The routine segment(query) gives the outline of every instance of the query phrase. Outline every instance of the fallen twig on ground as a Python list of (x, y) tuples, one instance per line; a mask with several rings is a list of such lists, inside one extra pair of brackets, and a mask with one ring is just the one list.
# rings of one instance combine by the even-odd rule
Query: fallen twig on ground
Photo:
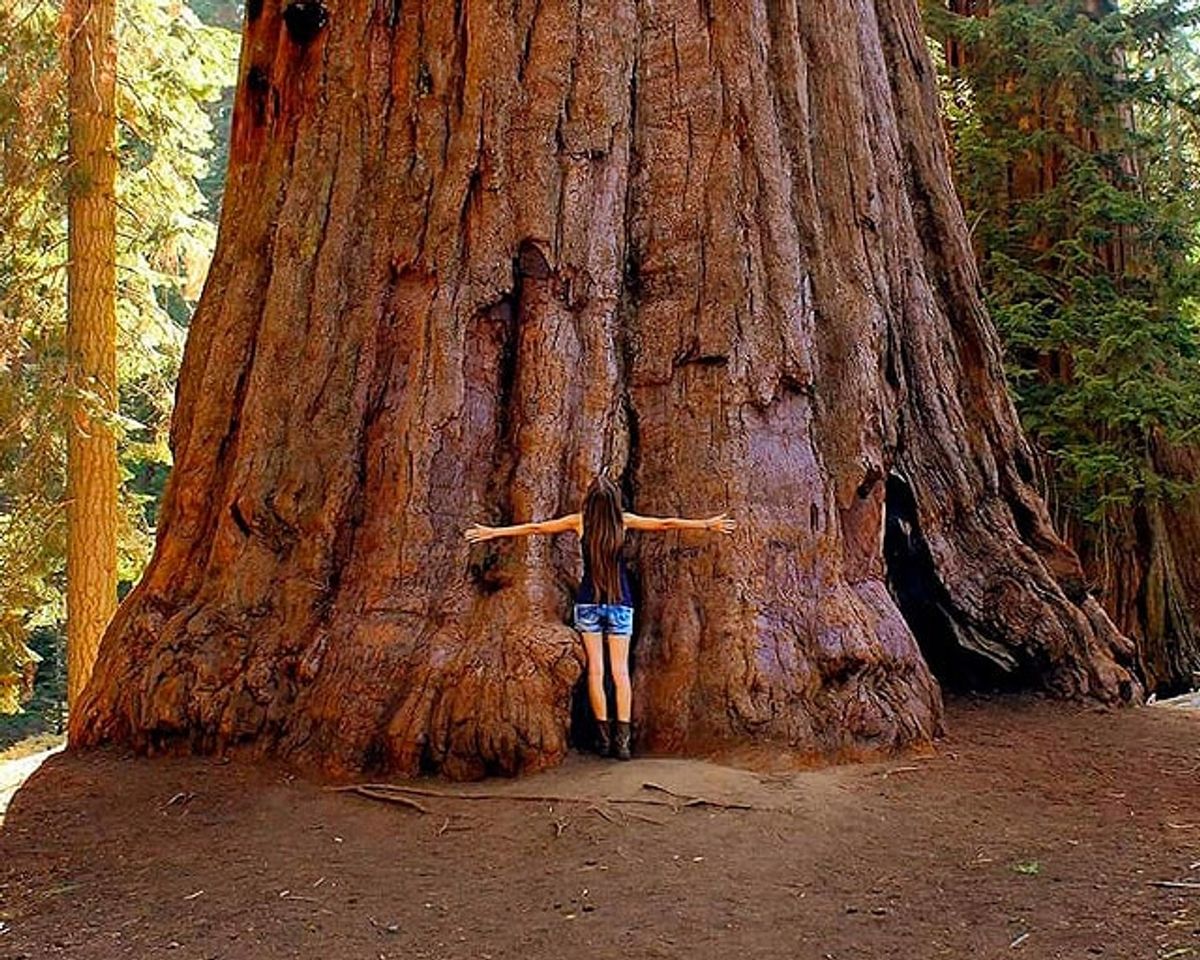
[(717, 801), (707, 798), (682, 794), (656, 783), (647, 781), (642, 784), (642, 788), (661, 792), (683, 801), (682, 806), (710, 805), (727, 809), (755, 809), (752, 805), (738, 802)]
[(600, 816), (604, 819), (611, 823), (617, 822), (613, 815), (606, 810), (601, 806), (597, 804), (593, 804), (588, 807), (589, 811), (593, 812)]
[(1158, 887), (1176, 889), (1200, 890), (1200, 882), (1170, 881), (1146, 881), (1149, 885)]
[(351, 788), (351, 791), (365, 797), (403, 805), (417, 810), (426, 814), (430, 812), (429, 808), (414, 799), (395, 793), (378, 789), (377, 786), (368, 784)]
[(352, 792), (369, 798), (400, 803), (428, 813), (428, 809), (406, 795), (410, 795), (455, 800), (500, 800), (596, 806), (602, 804), (631, 804), (672, 807), (706, 805), (726, 809), (748, 810), (761, 809), (747, 803), (722, 801), (678, 793), (658, 784), (644, 783), (642, 787), (663, 792), (675, 799), (671, 800), (647, 797), (579, 796), (543, 794), (520, 794), (440, 790), (385, 783), (368, 783), (330, 787), (334, 792)]
[(627, 817), (635, 819), (658, 826), (665, 825), (668, 821), (654, 818), (632, 810), (626, 810), (622, 813)]

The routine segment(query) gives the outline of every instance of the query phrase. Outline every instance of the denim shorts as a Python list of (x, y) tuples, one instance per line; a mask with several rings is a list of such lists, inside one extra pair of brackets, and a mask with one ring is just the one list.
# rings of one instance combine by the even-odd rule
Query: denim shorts
[(613, 635), (632, 635), (634, 607), (615, 604), (576, 604), (574, 608), (575, 629), (582, 633), (603, 633)]

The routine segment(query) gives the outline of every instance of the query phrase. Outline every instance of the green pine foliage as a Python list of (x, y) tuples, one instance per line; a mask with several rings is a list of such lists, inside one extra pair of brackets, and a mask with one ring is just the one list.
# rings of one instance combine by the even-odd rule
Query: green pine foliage
[(1153, 442), (1200, 442), (1200, 330), (1197, 323), (1200, 280), (1196, 256), (1200, 209), (1197, 103), (1198, 63), (1192, 43), (1198, 7), (1180, 0), (1126, 5), (1065, 0), (995, 0), (987, 17), (959, 17), (932, 3), (925, 8), (931, 38), (959, 43), (966, 56), (953, 70), (940, 63), (947, 123), (958, 186), (977, 247), (990, 308), (1004, 342), (1008, 371), (1025, 428), (1051, 461), (1057, 498), (1075, 519), (1099, 528), (1118, 510), (1152, 498), (1181, 496), (1192, 488), (1156, 473), (1149, 453)]
[[(56, 660), (64, 621), (65, 529), (64, 345), (66, 308), (66, 196), (70, 175), (66, 161), (65, 86), (60, 55), (60, 0), (10, 0), (0, 10), (0, 712), (14, 710), (29, 691), (38, 646), (47, 660)], [(208, 199), (201, 189), (215, 144), (208, 110), (234, 82), (238, 37), (231, 30), (204, 25), (190, 8), (177, 0), (120, 0), (118, 7), (118, 352), (120, 411), (115, 423), (122, 473), (119, 575), (123, 592), (136, 580), (151, 551), (157, 503), (170, 462), (166, 433), (187, 319), (199, 292), (216, 237)]]

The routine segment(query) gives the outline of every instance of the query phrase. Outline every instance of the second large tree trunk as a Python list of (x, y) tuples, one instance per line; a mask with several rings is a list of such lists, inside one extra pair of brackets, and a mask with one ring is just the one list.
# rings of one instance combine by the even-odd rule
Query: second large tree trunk
[[(1200, 493), (1193, 491), (1200, 476), (1200, 448), (1169, 443), (1161, 430), (1151, 430), (1144, 440), (1144, 470), (1164, 480), (1163, 488), (1193, 489), (1187, 496), (1170, 496), (1160, 491), (1141, 491), (1127, 504), (1107, 506), (1103, 522), (1084, 520), (1080, 506), (1060, 505), (1055, 477), (1058, 466), (1050, 451), (1041, 452), (1049, 495), (1071, 547), (1080, 555), (1087, 581), (1120, 631), (1135, 643), (1138, 672), (1147, 689), (1167, 694), (1194, 688), (1200, 677), (1200, 566), (1195, 559), (1200, 543)], [(983, 135), (1001, 138), (1008, 126), (1052, 134), (1015, 157), (1001, 178), (1008, 208), (1032, 204), (1060, 186), (1069, 158), (1057, 138), (1066, 137), (1082, 150), (1097, 153), (1123, 149), (1119, 165), (1127, 181), (1115, 185), (1130, 192), (1143, 188), (1132, 134), (1124, 138), (1125, 148), (1112, 146), (1113, 126), (1134, 130), (1133, 105), (1103, 100), (1103, 77), (1095, 77), (1095, 89), (1073, 89), (1048, 80), (1029, 103), (1009, 97), (1014, 116), (992, 120)], [(1164, 268), (1154, 265), (1133, 224), (1107, 224), (1113, 238), (1096, 248), (1097, 259), (1119, 290), (1129, 277)], [(1071, 377), (1074, 363), (1066, 352), (1024, 357), (1027, 364), (1037, 363), (1047, 379)], [(975, 84), (982, 81), (971, 73), (976, 54), (958, 42), (948, 42), (945, 50), (950, 67)], [(1030, 270), (1044, 269), (1036, 262), (1053, 243), (1063, 240), (1048, 217), (1045, 232), (1024, 251)], [(996, 6), (991, 0), (948, 0), (949, 10), (962, 17), (989, 17)], [(1114, 0), (1087, 0), (1082, 11), (1097, 19), (1117, 10)], [(1081, 126), (1088, 112), (1079, 103), (1109, 111), (1109, 117), (1091, 115), (1092, 127)], [(1114, 58), (1114, 74), (1122, 74), (1126, 60), (1123, 55)], [(1024, 77), (1024, 65), (1014, 59), (1012, 77)], [(1040, 39), (1025, 28), (1033, 49)], [(985, 69), (989, 84), (999, 82)], [(1019, 248), (1006, 251), (1020, 258)]]
[(212, 749), (243, 742), (340, 773), (373, 768), (464, 776), (535, 769), (562, 758), (582, 652), (567, 619), (580, 561), (573, 539), (464, 544), (465, 523), (549, 516), (575, 509), (590, 477), (604, 465), (623, 478), (631, 509), (647, 514), (730, 511), (741, 523), (732, 541), (641, 534), (632, 547), (638, 597), (635, 706), (642, 748), (678, 752), (767, 738), (803, 753), (855, 756), (929, 738), (941, 724), (938, 687), (888, 587), (883, 548), (886, 513), (902, 534), (898, 578), (922, 587), (901, 592), (930, 649), (985, 661), (1059, 693), (1114, 701), (1136, 697), (1127, 645), (1083, 588), (1078, 560), (1052, 532), (1008, 396), (939, 131), (932, 73), (912, 0), (723, 3), (530, 3), (394, 4), (346, 0), (323, 27), (313, 4), (250, 4), (221, 239), (187, 347), (172, 437), (176, 456), (153, 562), (110, 630), (73, 742)]
[[(1172, 499), (1155, 499), (1113, 510), (1100, 531), (1073, 521), (1065, 526), (1073, 543), (1077, 544), (1087, 574), (1102, 603), (1121, 631), (1136, 643), (1138, 671), (1146, 688), (1167, 695), (1200, 686), (1200, 567), (1195, 558), (1200, 539), (1200, 493)], [(1155, 473), (1183, 488), (1194, 486), (1200, 474), (1200, 450), (1158, 441), (1151, 444), (1147, 453)]]

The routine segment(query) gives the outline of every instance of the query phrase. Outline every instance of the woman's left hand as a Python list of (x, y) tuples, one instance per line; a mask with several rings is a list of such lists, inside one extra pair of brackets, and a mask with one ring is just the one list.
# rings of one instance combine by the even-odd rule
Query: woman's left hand
[(474, 543), (488, 540), (494, 538), (494, 528), (479, 524), (474, 524), (464, 532), (465, 539), (469, 542)]

